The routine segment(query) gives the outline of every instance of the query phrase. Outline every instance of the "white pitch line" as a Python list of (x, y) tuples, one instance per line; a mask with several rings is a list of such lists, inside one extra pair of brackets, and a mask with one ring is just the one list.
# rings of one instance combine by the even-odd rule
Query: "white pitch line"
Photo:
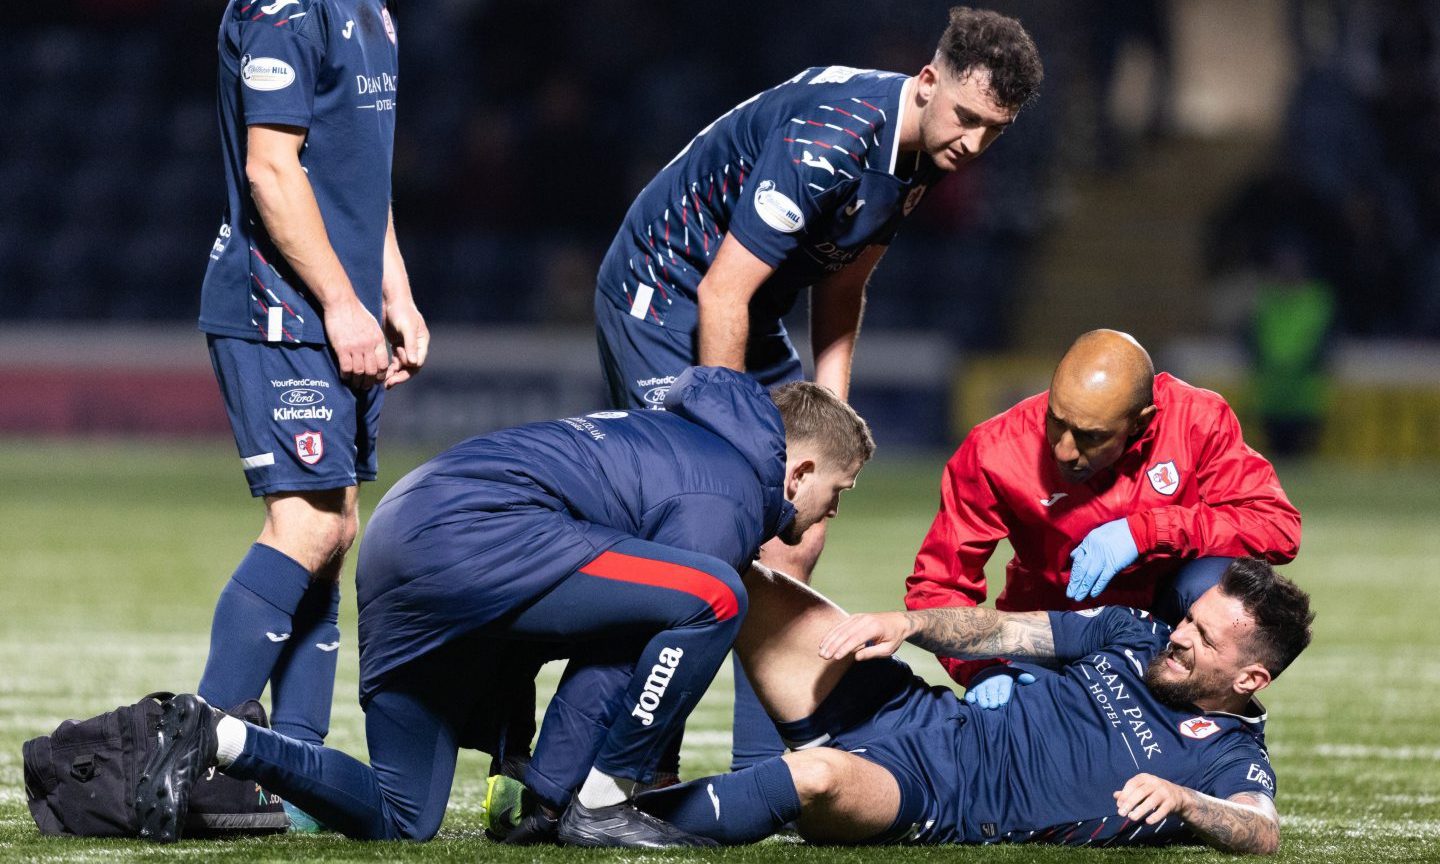
[(1371, 745), (1322, 743), (1311, 747), (1299, 748), (1279, 748), (1281, 754), (1288, 758), (1301, 753), (1321, 757), (1348, 759), (1377, 759), (1393, 761), (1423, 761), (1440, 762), (1440, 747), (1419, 747), (1407, 746), (1391, 747)]
[(1387, 819), (1370, 817), (1353, 820), (1302, 815), (1286, 815), (1282, 813), (1280, 820), (1286, 829), (1318, 832), (1328, 837), (1365, 838), (1385, 837), (1416, 838), (1440, 837), (1440, 820)]

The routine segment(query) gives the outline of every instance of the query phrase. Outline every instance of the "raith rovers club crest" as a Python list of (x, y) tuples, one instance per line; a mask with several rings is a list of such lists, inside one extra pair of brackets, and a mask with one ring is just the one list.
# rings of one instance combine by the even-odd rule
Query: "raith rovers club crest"
[(314, 431), (305, 431), (294, 436), (297, 457), (305, 464), (312, 465), (318, 463), (323, 456), (324, 449), (322, 433)]
[(1152, 486), (1157, 492), (1163, 495), (1173, 495), (1178, 488), (1180, 481), (1180, 475), (1173, 461), (1167, 461), (1155, 465), (1148, 469), (1147, 475)]

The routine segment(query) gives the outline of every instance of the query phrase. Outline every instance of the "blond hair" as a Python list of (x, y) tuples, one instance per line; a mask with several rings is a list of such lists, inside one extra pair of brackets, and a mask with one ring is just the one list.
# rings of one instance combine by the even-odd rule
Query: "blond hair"
[(840, 466), (862, 465), (873, 456), (876, 446), (868, 425), (855, 410), (826, 387), (807, 381), (796, 381), (771, 390), (771, 397), (782, 415), (788, 444), (803, 441), (810, 442), (818, 448), (822, 456)]

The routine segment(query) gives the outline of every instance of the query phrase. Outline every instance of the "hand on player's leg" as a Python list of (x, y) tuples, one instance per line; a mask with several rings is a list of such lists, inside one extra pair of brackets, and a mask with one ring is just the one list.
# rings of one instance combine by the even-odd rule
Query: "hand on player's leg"
[(837, 660), (854, 654), (856, 661), (892, 656), (913, 632), (906, 614), (902, 612), (863, 613), (850, 616), (836, 626), (824, 637), (819, 646), (819, 655), (826, 659)]

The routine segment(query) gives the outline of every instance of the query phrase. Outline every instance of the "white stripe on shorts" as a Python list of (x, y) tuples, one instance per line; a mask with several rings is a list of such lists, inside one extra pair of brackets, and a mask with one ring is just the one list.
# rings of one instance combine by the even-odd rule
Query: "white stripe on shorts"
[(823, 746), (832, 740), (832, 736), (828, 733), (822, 733), (819, 737), (803, 742), (793, 742), (786, 739), (785, 743), (791, 750), (798, 751), (817, 748)]
[(252, 456), (241, 458), (242, 466), (246, 471), (258, 468), (275, 465), (275, 457), (273, 452), (269, 452)]
[(630, 308), (630, 315), (643, 320), (646, 316), (654, 294), (654, 287), (639, 283), (637, 287), (635, 299)]

